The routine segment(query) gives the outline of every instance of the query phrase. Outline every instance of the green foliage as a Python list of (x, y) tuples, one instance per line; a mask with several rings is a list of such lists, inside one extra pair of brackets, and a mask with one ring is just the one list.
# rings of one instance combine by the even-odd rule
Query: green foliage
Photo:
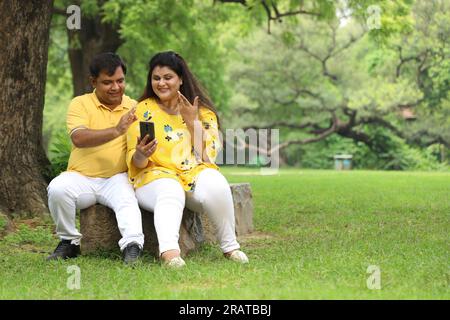
[[(325, 128), (330, 125), (331, 111), (335, 111), (341, 121), (346, 121), (349, 109), (357, 112), (357, 120), (378, 116), (398, 129), (414, 147), (406, 147), (404, 140), (395, 141), (392, 137), (380, 145), (393, 150), (381, 149), (372, 151), (366, 146), (342, 138), (330, 139), (315, 146), (292, 146), (286, 153), (290, 162), (316, 168), (333, 167), (329, 148), (339, 149), (343, 146), (358, 155), (354, 162), (356, 167), (381, 168), (421, 168), (427, 163), (436, 168), (424, 147), (450, 139), (450, 103), (448, 88), (450, 84), (450, 52), (446, 45), (450, 38), (448, 4), (441, 0), (426, 1), (352, 0), (340, 3), (326, 0), (304, 1), (284, 0), (271, 1), (281, 13), (301, 8), (319, 15), (299, 15), (282, 17), (283, 23), (271, 21), (271, 34), (267, 33), (267, 11), (259, 0), (246, 1), (247, 7), (237, 3), (213, 3), (197, 0), (140, 1), (124, 0), (95, 1), (81, 1), (82, 13), (92, 16), (102, 15), (103, 21), (116, 24), (125, 43), (118, 50), (128, 65), (127, 94), (137, 99), (142, 93), (146, 80), (148, 59), (155, 53), (164, 50), (175, 50), (184, 56), (194, 72), (209, 91), (219, 110), (226, 128), (235, 128), (254, 124), (260, 126), (287, 119), (295, 124), (312, 123), (317, 127)], [(72, 93), (70, 67), (68, 63), (65, 17), (53, 15), (44, 115), (44, 140), (46, 148), (58, 145), (56, 155), (50, 156), (56, 173), (64, 168), (67, 156), (60, 137), (56, 138), (57, 132), (63, 131), (65, 114)], [(368, 7), (375, 4), (381, 8), (382, 29), (368, 30)], [(406, 124), (398, 115), (398, 106), (417, 103), (414, 110), (417, 122)], [(280, 128), (281, 142), (291, 139), (309, 137), (306, 130), (297, 131)], [(356, 128), (378, 139), (372, 125), (362, 125)], [(336, 16), (336, 10), (353, 16), (343, 25)], [(399, 46), (404, 58), (409, 58), (396, 73), (399, 62)], [(57, 0), (54, 5), (64, 9), (71, 1)], [(327, 75), (320, 59), (327, 57)], [(317, 158), (315, 150), (325, 148)], [(425, 64), (420, 60), (427, 54)]]
[(73, 93), (71, 70), (68, 58), (68, 47), (65, 22), (65, 18), (58, 15), (53, 15), (50, 36), (50, 40), (48, 60), (46, 88), (43, 127), (44, 147), (48, 155), (49, 146), (53, 143), (55, 135), (59, 132), (65, 129), (65, 121), (67, 109)]
[(224, 73), (222, 60), (225, 60), (225, 52), (220, 40), (221, 28), (226, 26), (231, 14), (226, 12), (222, 6), (213, 6), (202, 1), (191, 0), (187, 1), (172, 0), (164, 1), (143, 1), (137, 2), (125, 0), (121, 1), (108, 1), (102, 7), (105, 14), (105, 21), (112, 21), (117, 20), (120, 26), (120, 33), (125, 42), (118, 51), (129, 64), (128, 85), (128, 91), (130, 95), (137, 98), (142, 94), (146, 82), (148, 60), (159, 51), (173, 50), (179, 53), (184, 57), (194, 73), (209, 92), (219, 109), (226, 109), (229, 92), (223, 83)]
[(52, 176), (55, 177), (67, 169), (68, 159), (69, 161), (70, 153), (72, 148), (72, 144), (70, 139), (65, 131), (60, 131), (54, 136), (54, 141), (51, 145), (49, 151), (49, 159), (51, 163), (52, 172)]
[(288, 163), (290, 165), (298, 166), (303, 168), (318, 169), (334, 169), (334, 155), (341, 154), (353, 154), (353, 161), (352, 163), (354, 168), (365, 168), (361, 165), (360, 158), (357, 154), (358, 150), (366, 147), (360, 143), (354, 143), (351, 139), (347, 139), (334, 135), (323, 140), (313, 144), (294, 146), (285, 151)]
[(386, 148), (386, 152), (377, 155), (380, 162), (380, 168), (388, 170), (419, 170), (423, 171), (434, 170), (448, 170), (445, 164), (441, 164), (433, 153), (431, 149), (426, 149), (422, 150), (409, 146), (400, 138), (395, 136), (391, 136), (389, 141), (390, 147)]
[(382, 52), (385, 58), (385, 65), (391, 65), (398, 66), (399, 79), (411, 79), (420, 91), (421, 96), (417, 103), (413, 104), (416, 121), (402, 127), (409, 142), (421, 147), (440, 142), (450, 145), (450, 97), (449, 93), (450, 81), (450, 51), (448, 47), (450, 40), (450, 2), (441, 0), (433, 0), (431, 1), (417, 1), (413, 8), (414, 28), (407, 34), (398, 34), (392, 37)]
[(343, 154), (350, 154), (353, 156), (352, 161), (352, 168), (357, 169), (388, 170), (416, 170), (427, 171), (431, 170), (448, 171), (449, 167), (445, 163), (441, 163), (439, 150), (436, 152), (436, 146), (431, 146), (425, 149), (414, 148), (410, 146), (403, 140), (394, 135), (384, 128), (367, 128), (367, 133), (372, 137), (373, 149), (361, 142), (355, 142), (351, 139), (345, 138), (335, 135), (313, 144), (292, 147), (286, 150), (285, 154), (289, 165), (299, 166), (303, 168), (320, 169), (334, 169), (334, 155)]
[(8, 221), (6, 217), (1, 214), (0, 215), (0, 234), (2, 233), (7, 226), (8, 225)]
[[(374, 14), (379, 15), (381, 25), (380, 28), (374, 28), (370, 30), (370, 37), (381, 44), (385, 44), (391, 37), (401, 33), (409, 32), (413, 27), (413, 20), (411, 16), (411, 8), (416, 1), (414, 0), (399, 0), (395, 1), (387, 0), (380, 0), (376, 1), (370, 0), (349, 0), (347, 3), (348, 7), (352, 12), (354, 17), (360, 22), (370, 28), (371, 19), (375, 18)], [(377, 10), (370, 10), (371, 6), (375, 6)]]
[(98, 0), (82, 0), (81, 3), (81, 8), (82, 14), (86, 15), (88, 17), (94, 17), (100, 14), (101, 10), (101, 5), (100, 5)]
[[(390, 28), (382, 44), (373, 41), (366, 30), (352, 19), (344, 27), (334, 20), (322, 21), (305, 18), (295, 24), (280, 25), (272, 28), (272, 36), (262, 31), (255, 33), (239, 44), (240, 59), (229, 68), (235, 91), (231, 101), (232, 109), (227, 124), (234, 126), (270, 126), (281, 121), (300, 126), (304, 124), (305, 130), (294, 130), (280, 127), (280, 141), (305, 139), (312, 128), (329, 128), (331, 119), (331, 112), (335, 112), (341, 124), (351, 120), (360, 124), (354, 127), (355, 132), (363, 132), (376, 144), (373, 150), (360, 144), (345, 145), (352, 153), (361, 155), (355, 159), (356, 167), (403, 170), (436, 169), (442, 168), (423, 147), (441, 141), (450, 141), (450, 112), (447, 101), (449, 72), (445, 61), (450, 60), (445, 54), (445, 40), (448, 44), (445, 23), (450, 15), (444, 13), (442, 5), (437, 11), (436, 4), (422, 4), (427, 10), (415, 6), (414, 11), (431, 18), (423, 19), (410, 13), (412, 1), (393, 2), (381, 1), (379, 5), (388, 10), (383, 13), (385, 19), (404, 19), (400, 29)], [(316, 146), (291, 146), (291, 150), (286, 152), (289, 164), (298, 163), (314, 168), (332, 168), (332, 145), (339, 149), (341, 143), (336, 144), (328, 138), (327, 142), (318, 142)], [(421, 29), (433, 27), (443, 25), (440, 31), (439, 49), (435, 47)], [(400, 116), (400, 106), (413, 106), (418, 120), (414, 123), (408, 123)], [(353, 1), (348, 5), (355, 10), (354, 15), (357, 19), (371, 3), (363, 1)], [(423, 63), (420, 59), (426, 50), (438, 52)], [(436, 93), (439, 98), (439, 108), (432, 109), (430, 102)], [(399, 46), (406, 61), (399, 66)], [(417, 81), (428, 76), (430, 71), (436, 72), (426, 81)], [(311, 156), (305, 155), (305, 150), (315, 150)], [(419, 69), (424, 67), (424, 75), (416, 75)], [(351, 111), (356, 113), (355, 119), (348, 118)], [(383, 134), (378, 137), (377, 126), (382, 130)], [(400, 132), (403, 139), (394, 137)], [(439, 39), (437, 32), (431, 37)], [(382, 119), (374, 122), (368, 119)], [(258, 46), (258, 51), (250, 49)], [(426, 130), (427, 135), (419, 134)], [(394, 18), (392, 12), (399, 15)], [(432, 86), (426, 83), (437, 83)]]

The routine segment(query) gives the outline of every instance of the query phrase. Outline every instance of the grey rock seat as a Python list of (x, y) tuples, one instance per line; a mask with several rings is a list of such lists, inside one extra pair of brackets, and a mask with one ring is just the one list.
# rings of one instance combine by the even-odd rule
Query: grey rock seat
[[(117, 224), (114, 212), (110, 208), (97, 204), (80, 211), (80, 231), (83, 236), (81, 243), (81, 250), (82, 254), (90, 253), (100, 250), (118, 250), (118, 242), (121, 237)], [(198, 249), (203, 243), (213, 243), (216, 241), (214, 227), (204, 212), (193, 212), (185, 207), (180, 230), (180, 235), (179, 242), (182, 256), (185, 256), (194, 250)], [(235, 212), (236, 228), (236, 233), (237, 237), (251, 233), (254, 229), (253, 224), (253, 207), (251, 187), (249, 183), (230, 184), (232, 193)], [(143, 230), (145, 238), (144, 251), (149, 253), (155, 256), (159, 256), (158, 242), (153, 221), (153, 213), (141, 209)]]

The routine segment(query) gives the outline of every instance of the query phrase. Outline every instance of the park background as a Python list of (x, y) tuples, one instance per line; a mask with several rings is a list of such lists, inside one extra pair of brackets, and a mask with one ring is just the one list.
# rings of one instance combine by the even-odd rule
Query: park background
[[(145, 1), (117, 0), (53, 1), (11, 1), (1, 3), (2, 56), (0, 77), (6, 85), (1, 95), (0, 104), (3, 140), (0, 144), (1, 181), (0, 188), (0, 267), (0, 298), (56, 298), (193, 299), (216, 298), (230, 299), (415, 298), (449, 298), (448, 242), (450, 177), (448, 160), (450, 155), (450, 2), (442, 0), (422, 1), (315, 0), (307, 1), (270, 0), (212, 1), (189, 0)], [(57, 243), (46, 207), (45, 187), (49, 180), (65, 169), (71, 145), (65, 129), (65, 114), (71, 97), (91, 91), (87, 77), (90, 58), (99, 51), (116, 51), (123, 57), (128, 67), (126, 94), (137, 99), (144, 89), (148, 61), (153, 53), (171, 49), (181, 54), (209, 92), (219, 111), (223, 129), (279, 129), (281, 170), (274, 176), (259, 176), (263, 158), (248, 159), (245, 166), (224, 165), (222, 170), (230, 182), (250, 182), (253, 191), (255, 233), (241, 241), (253, 262), (248, 266), (236, 266), (222, 260), (216, 247), (207, 245), (188, 260), (191, 267), (185, 273), (161, 269), (153, 259), (147, 256), (148, 265), (131, 271), (122, 266), (118, 255), (88, 256), (77, 259), (83, 275), (81, 290), (71, 290), (66, 286), (68, 262), (47, 264), (43, 258)], [(380, 266), (383, 285), (377, 291), (367, 288), (368, 266)], [(352, 154), (352, 171), (334, 171), (334, 155)], [(81, 29), (74, 28), (76, 22), (72, 5), (80, 7)]]

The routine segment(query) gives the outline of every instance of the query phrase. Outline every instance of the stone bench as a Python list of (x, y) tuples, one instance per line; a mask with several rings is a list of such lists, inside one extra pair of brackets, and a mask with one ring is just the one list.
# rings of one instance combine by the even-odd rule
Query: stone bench
[[(114, 212), (110, 209), (104, 206), (98, 204), (80, 211), (80, 231), (83, 236), (81, 243), (81, 250), (83, 254), (93, 252), (99, 250), (118, 250), (118, 242), (121, 237), (117, 224)], [(214, 228), (208, 219), (207, 214), (203, 212), (194, 212), (185, 208), (180, 229), (180, 234), (179, 243), (182, 256), (186, 256), (190, 252), (199, 248), (202, 243), (212, 243), (216, 241)], [(251, 188), (249, 183), (238, 183), (236, 184), (230, 184), (234, 203), (236, 226), (236, 234), (238, 237), (253, 232), (253, 208)], [(142, 215), (142, 223), (145, 239), (144, 250), (155, 256), (159, 256), (158, 243), (156, 233), (153, 221), (153, 213), (141, 209)]]

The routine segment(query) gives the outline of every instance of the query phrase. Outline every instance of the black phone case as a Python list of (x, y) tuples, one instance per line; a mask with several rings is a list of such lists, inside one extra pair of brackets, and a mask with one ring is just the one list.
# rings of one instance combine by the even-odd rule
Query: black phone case
[(150, 138), (148, 142), (152, 141), (155, 137), (154, 127), (154, 123), (152, 122), (145, 122), (141, 121), (140, 124), (140, 130), (141, 140), (146, 136), (144, 135), (148, 134)]

